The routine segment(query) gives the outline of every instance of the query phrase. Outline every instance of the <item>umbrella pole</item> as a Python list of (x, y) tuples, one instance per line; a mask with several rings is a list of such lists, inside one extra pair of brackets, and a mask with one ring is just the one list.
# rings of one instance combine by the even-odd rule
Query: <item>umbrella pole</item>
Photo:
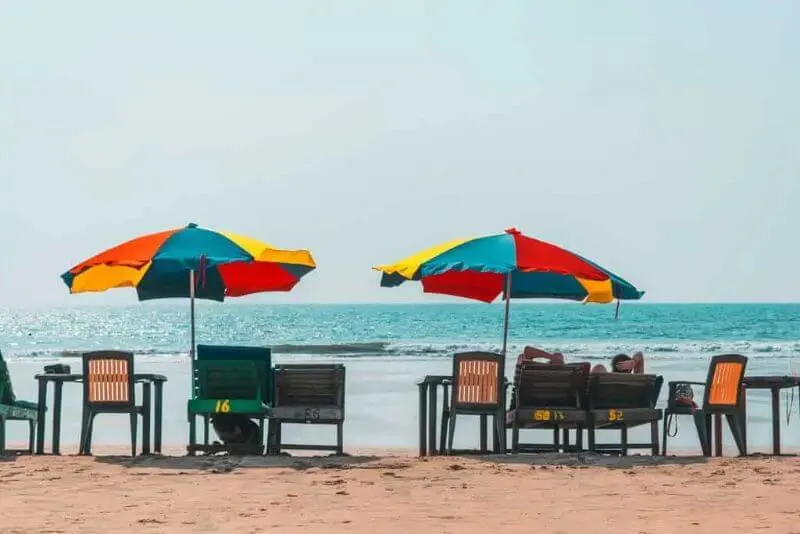
[(190, 360), (194, 361), (195, 351), (195, 272), (193, 268), (189, 274), (189, 282), (190, 286), (189, 290), (190, 300), (190, 327), (191, 337), (190, 356)]
[(511, 294), (511, 273), (506, 274), (505, 301), (504, 324), (502, 354), (505, 358), (506, 355), (509, 325), (510, 304)]

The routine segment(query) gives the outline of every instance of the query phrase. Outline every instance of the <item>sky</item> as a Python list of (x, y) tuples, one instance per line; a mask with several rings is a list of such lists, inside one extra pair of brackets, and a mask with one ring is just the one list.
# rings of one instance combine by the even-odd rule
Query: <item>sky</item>
[(241, 302), (381, 302), (432, 301), (414, 284), (385, 290), (371, 266), (391, 262), (441, 241), (500, 232), (509, 226), (580, 253), (646, 290), (646, 302), (800, 301), (798, 228), (800, 192), (800, 4), (753, 1), (655, 2), (413, 0), (317, 2), (146, 1), (127, 3), (74, 0), (67, 2), (0, 2), (0, 307), (135, 303), (135, 291), (122, 289), (103, 294), (70, 295), (58, 276), (77, 262), (131, 237), (188, 223), (250, 235), (283, 248), (310, 248), (319, 266), (289, 294), (246, 297)]

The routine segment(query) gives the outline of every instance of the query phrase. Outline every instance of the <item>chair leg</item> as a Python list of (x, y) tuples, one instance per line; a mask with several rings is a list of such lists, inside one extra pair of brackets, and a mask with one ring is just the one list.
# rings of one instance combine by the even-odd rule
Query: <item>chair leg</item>
[(448, 434), (448, 443), (447, 454), (453, 454), (454, 430), (455, 432), (456, 418), (457, 414), (453, 412), (450, 415)]
[(35, 437), (36, 422), (33, 420), (28, 420), (29, 430), (29, 434), (28, 453), (32, 455), (34, 451)]
[(591, 421), (587, 429), (588, 441), (588, 450), (591, 452), (596, 452), (595, 434), (596, 430), (594, 425)]
[(621, 456), (628, 456), (628, 427), (624, 427), (620, 429), (621, 445)]
[(577, 452), (582, 452), (583, 450), (583, 427), (579, 425), (576, 428), (576, 446)]
[(83, 454), (91, 455), (91, 448), (93, 429), (94, 419), (96, 415), (95, 412), (87, 411), (87, 422), (86, 433), (84, 437), (84, 447)]
[(488, 452), (487, 434), (488, 418), (486, 414), (480, 414), (480, 452), (484, 454)]
[[(669, 421), (669, 415), (665, 415), (663, 422), (662, 439), (662, 456), (666, 456), (667, 452), (667, 445)], [(673, 415), (673, 417), (677, 417), (677, 415)]]
[(210, 419), (208, 415), (204, 415), (203, 417), (204, 423), (203, 421), (204, 427), (204, 445), (208, 446), (209, 445), (210, 437)]
[(343, 422), (338, 422), (336, 426), (337, 426), (337, 447), (336, 454), (340, 456), (343, 455)]
[(737, 414), (726, 414), (727, 421), (737, 447), (741, 456), (747, 456), (747, 449), (742, 430), (743, 426), (740, 416)]
[(507, 454), (506, 437), (505, 414), (499, 413), (493, 417), (494, 421), (496, 444), (494, 448), (496, 453), (503, 454)]
[(189, 446), (188, 455), (193, 457), (196, 453), (194, 447), (196, 444), (196, 415), (190, 413), (189, 418)]
[(699, 412), (695, 412), (694, 419), (702, 451), (703, 456), (711, 456), (711, 445), (710, 441), (711, 433), (711, 415), (709, 414)]
[(651, 421), (651, 455), (655, 456), (659, 455), (660, 450), (659, 441), (659, 436), (658, 421)]
[(130, 420), (131, 442), (131, 456), (136, 457), (136, 451), (138, 419), (138, 414), (134, 412), (130, 414)]
[(6, 420), (4, 416), (0, 415), (0, 455), (4, 455), (6, 448)]
[(515, 415), (515, 418), (512, 424), (512, 454), (518, 454), (519, 450), (519, 432), (520, 428)]
[(559, 452), (560, 448), (560, 444), (559, 433), (560, 429), (558, 427), (554, 427), (553, 432), (553, 452)]

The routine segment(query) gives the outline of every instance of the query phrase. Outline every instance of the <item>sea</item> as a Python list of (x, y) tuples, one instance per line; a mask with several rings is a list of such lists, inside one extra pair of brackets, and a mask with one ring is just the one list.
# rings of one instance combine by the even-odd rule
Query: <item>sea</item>
[[(453, 353), (472, 350), (501, 350), (504, 312), (502, 303), (310, 305), (278, 305), (199, 302), (196, 311), (196, 343), (272, 347), (274, 363), (340, 362), (347, 368), (346, 448), (414, 449), (417, 445), (417, 382), (428, 374), (449, 374)], [(615, 307), (572, 303), (541, 303), (513, 302), (510, 313), (507, 376), (513, 376), (514, 358), (526, 344), (564, 353), (568, 361), (607, 363), (616, 353), (644, 352), (648, 372), (664, 375), (665, 380), (705, 380), (710, 356), (732, 352), (749, 356), (747, 375), (800, 375), (800, 304), (673, 304), (623, 303), (617, 316)], [(27, 309), (0, 309), (0, 350), (9, 364), (18, 398), (36, 400), (35, 375), (47, 364), (61, 361), (79, 373), (82, 351), (116, 348), (135, 352), (137, 372), (156, 372), (167, 375), (164, 443), (179, 448), (187, 443), (186, 402), (190, 391), (188, 350), (190, 345), (189, 307), (186, 301), (162, 301), (128, 305)], [(770, 393), (752, 390), (748, 395), (748, 437), (750, 449), (768, 451), (771, 447)], [(785, 390), (780, 400), (783, 449), (800, 449), (797, 394)], [(80, 424), (81, 389), (78, 385), (66, 386), (62, 443), (77, 443)], [(127, 417), (110, 415), (98, 418), (95, 442), (123, 446), (127, 441)], [(669, 446), (689, 452), (699, 450), (691, 422), (683, 417)], [(467, 448), (477, 445), (477, 424), (468, 416), (456, 428), (456, 446)], [(287, 434), (287, 439), (333, 440), (333, 430), (301, 425)], [(10, 441), (23, 440), (23, 426), (10, 428)], [(659, 403), (666, 403), (665, 390)], [(726, 447), (733, 442), (726, 434)]]

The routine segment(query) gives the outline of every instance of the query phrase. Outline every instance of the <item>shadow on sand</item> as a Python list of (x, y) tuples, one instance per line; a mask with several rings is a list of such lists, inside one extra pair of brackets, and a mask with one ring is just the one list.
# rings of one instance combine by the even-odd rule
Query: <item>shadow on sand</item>
[(688, 465), (705, 463), (710, 459), (702, 456), (668, 456), (636, 455), (622, 456), (606, 455), (588, 452), (579, 453), (540, 453), (509, 455), (495, 455), (479, 456), (482, 460), (505, 464), (519, 464), (546, 467), (600, 467), (626, 469), (638, 466)]
[(182, 471), (204, 471), (214, 473), (225, 473), (240, 469), (255, 469), (262, 468), (303, 470), (316, 469), (344, 470), (351, 469), (400, 469), (412, 467), (416, 462), (439, 461), (451, 464), (449, 469), (458, 470), (461, 462), (477, 461), (499, 464), (514, 464), (545, 468), (554, 467), (628, 469), (635, 467), (702, 464), (710, 459), (700, 456), (653, 456), (647, 455), (613, 456), (584, 452), (579, 453), (541, 453), (510, 455), (480, 455), (446, 456), (431, 458), (360, 456), (238, 456), (234, 455), (188, 456), (141, 456), (133, 458), (126, 456), (98, 456), (93, 459), (97, 462), (116, 465), (127, 468), (160, 469)]
[(365, 467), (369, 464), (382, 460), (381, 467), (386, 467), (386, 458), (371, 456), (292, 456), (285, 455), (263, 456), (213, 455), (205, 456), (163, 456), (154, 455), (137, 457), (121, 456), (97, 456), (93, 458), (96, 462), (116, 465), (129, 468), (151, 468), (184, 471), (198, 470), (216, 473), (224, 473), (239, 469), (267, 468), (280, 469), (292, 469), (300, 471), (314, 468), (339, 470)]

